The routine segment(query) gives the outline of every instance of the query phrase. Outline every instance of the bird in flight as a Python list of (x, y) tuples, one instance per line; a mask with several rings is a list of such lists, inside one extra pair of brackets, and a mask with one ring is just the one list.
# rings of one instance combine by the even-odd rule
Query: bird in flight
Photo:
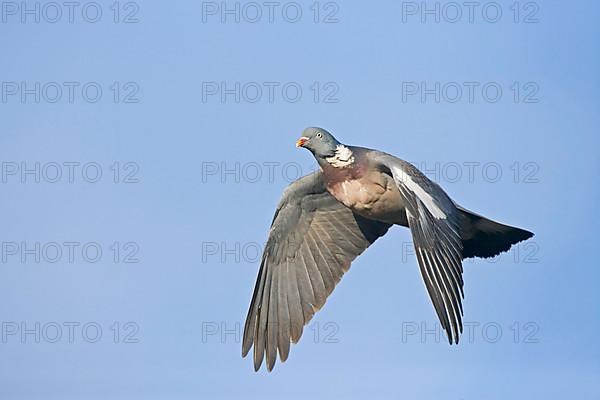
[(269, 232), (244, 329), (241, 355), (246, 356), (253, 345), (254, 370), (258, 371), (265, 357), (268, 371), (273, 369), (278, 353), (282, 362), (287, 361), (291, 342), (297, 343), (301, 337), (303, 328), (323, 305), (354, 259), (394, 225), (408, 227), (411, 232), (417, 259), (425, 286), (450, 344), (457, 343), (462, 332), (463, 259), (473, 257), (492, 257), (510, 249), (512, 245), (532, 237), (529, 231), (495, 222), (459, 206), (439, 186), (411, 164), (387, 153), (365, 148), (344, 145), (325, 129), (312, 127), (304, 130), (296, 145), (308, 149), (317, 160), (321, 170), (298, 179), (287, 187), (277, 207)]

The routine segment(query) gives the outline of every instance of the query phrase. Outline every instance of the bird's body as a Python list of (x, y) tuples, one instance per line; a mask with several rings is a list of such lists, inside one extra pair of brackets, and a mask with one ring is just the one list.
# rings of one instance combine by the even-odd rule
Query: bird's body
[(403, 200), (393, 180), (389, 175), (381, 173), (378, 169), (370, 168), (371, 162), (368, 156), (369, 149), (359, 147), (349, 146), (346, 148), (355, 156), (355, 162), (345, 167), (335, 167), (328, 163), (322, 166), (325, 184), (329, 193), (338, 201), (358, 214), (371, 219), (398, 225), (407, 226), (406, 214)]
[(272, 224), (245, 326), (242, 353), (244, 357), (254, 344), (254, 366), (257, 371), (266, 355), (268, 369), (272, 370), (278, 351), (282, 362), (288, 358), (290, 341), (295, 343), (300, 339), (303, 327), (322, 306), (353, 260), (393, 225), (409, 227), (413, 237), (417, 259), (425, 285), (438, 316), (451, 344), (458, 341), (462, 331), (463, 259), (470, 257), (491, 257), (509, 249), (512, 245), (533, 236), (531, 232), (495, 222), (465, 209), (455, 203), (440, 186), (430, 180), (413, 165), (384, 152), (341, 144), (328, 132), (319, 128), (307, 128), (296, 145), (308, 148), (316, 158), (322, 170), (293, 182), (286, 190), (279, 204)]

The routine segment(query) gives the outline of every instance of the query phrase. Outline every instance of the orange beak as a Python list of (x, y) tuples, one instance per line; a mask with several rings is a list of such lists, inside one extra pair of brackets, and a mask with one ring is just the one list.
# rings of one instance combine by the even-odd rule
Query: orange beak
[(296, 145), (296, 147), (304, 147), (305, 143), (310, 139), (306, 137), (301, 137), (297, 140)]

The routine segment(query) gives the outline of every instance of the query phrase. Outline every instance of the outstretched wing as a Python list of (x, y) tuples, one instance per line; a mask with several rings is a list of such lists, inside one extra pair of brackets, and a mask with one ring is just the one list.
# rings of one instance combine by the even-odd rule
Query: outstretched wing
[(285, 191), (273, 219), (244, 329), (242, 355), (246, 356), (254, 344), (254, 369), (259, 370), (266, 353), (267, 369), (271, 371), (275, 363), (278, 351), (282, 363), (289, 356), (290, 340), (297, 344), (302, 334), (303, 327), (322, 306), (353, 260), (378, 238), (386, 233), (390, 225), (361, 217), (340, 203), (327, 192), (321, 172), (316, 172), (291, 184)]
[(408, 224), (412, 234), (416, 254), (423, 280), (441, 323), (448, 336), (450, 344), (457, 343), (462, 332), (462, 297), (464, 299), (462, 271), (462, 254), (463, 246), (460, 235), (460, 216), (453, 202), (437, 184), (431, 181), (413, 165), (388, 154), (377, 152), (371, 157), (382, 170), (392, 175), (405, 203)]

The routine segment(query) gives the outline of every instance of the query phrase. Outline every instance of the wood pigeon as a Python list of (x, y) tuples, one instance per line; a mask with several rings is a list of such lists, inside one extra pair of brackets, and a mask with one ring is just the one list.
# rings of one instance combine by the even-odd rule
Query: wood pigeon
[(512, 245), (532, 237), (534, 233), (493, 221), (460, 207), (437, 185), (411, 164), (387, 153), (365, 148), (343, 145), (324, 129), (311, 127), (304, 130), (296, 145), (311, 150), (321, 170), (301, 178), (287, 187), (277, 207), (263, 254), (243, 334), (242, 353), (244, 357), (254, 345), (254, 370), (259, 369), (265, 356), (268, 372), (273, 369), (278, 352), (282, 363), (289, 357), (290, 342), (297, 343), (301, 337), (303, 328), (323, 305), (354, 259), (393, 225), (408, 227), (412, 234), (417, 259), (426, 288), (450, 344), (457, 343), (462, 332), (463, 259), (471, 257), (492, 257), (510, 249)]

